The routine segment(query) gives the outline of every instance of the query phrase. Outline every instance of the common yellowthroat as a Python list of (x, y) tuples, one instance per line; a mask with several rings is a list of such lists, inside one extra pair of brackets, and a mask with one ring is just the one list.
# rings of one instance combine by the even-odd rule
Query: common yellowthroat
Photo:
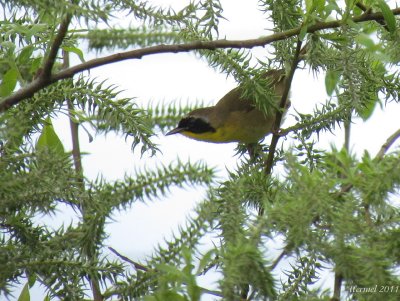
[[(239, 142), (249, 144), (255, 143), (270, 133), (275, 122), (276, 110), (271, 110), (271, 114), (267, 116), (256, 107), (253, 99), (247, 99), (242, 97), (242, 88), (239, 86), (229, 92), (214, 106), (196, 109), (191, 112), (180, 120), (178, 126), (165, 135), (170, 135), (179, 133), (187, 137), (197, 140), (216, 143)], [(264, 74), (270, 81), (269, 87), (275, 91), (277, 106), (283, 93), (285, 75), (284, 70), (270, 70)]]

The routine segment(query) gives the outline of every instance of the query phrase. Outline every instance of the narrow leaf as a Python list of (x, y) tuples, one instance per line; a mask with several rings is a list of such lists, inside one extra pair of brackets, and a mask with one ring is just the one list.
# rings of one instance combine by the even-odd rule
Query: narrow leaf
[(29, 285), (30, 284), (26, 283), (23, 288), (19, 297), (18, 296), (18, 301), (30, 301)]
[(325, 85), (327, 94), (331, 97), (336, 87), (340, 77), (340, 72), (332, 70), (328, 70), (326, 74), (325, 81)]
[(368, 120), (371, 117), (376, 105), (376, 104), (379, 100), (379, 98), (377, 96), (376, 98), (369, 101), (361, 108), (357, 108), (357, 113), (363, 120), (364, 121)]
[(35, 74), (36, 74), (39, 68), (41, 67), (43, 58), (39, 57), (35, 58), (34, 57), (31, 61), (31, 65), (29, 69), (30, 73)]
[(211, 262), (213, 259), (213, 255), (215, 255), (215, 251), (216, 250), (212, 249), (208, 251), (208, 252), (204, 254), (199, 263), (197, 273), (198, 274), (202, 273), (207, 267)]
[(322, 13), (324, 11), (325, 7), (326, 3), (325, 5), (325, 0), (315, 0), (315, 4), (316, 10), (318, 13)]
[(16, 86), (17, 82), (18, 75), (18, 71), (16, 69), (12, 68), (13, 69), (9, 69), (4, 75), (2, 81), (0, 85), (0, 96), (3, 97), (9, 96), (14, 90)]
[(84, 55), (81, 49), (80, 49), (76, 47), (69, 47), (65, 46), (64, 48), (63, 46), (63, 50), (65, 50), (65, 51), (74, 53), (78, 56), (81, 61), (81, 62), (85, 62)]
[(51, 122), (50, 118), (48, 118), (45, 125), (42, 130), (42, 132), (37, 142), (36, 147), (37, 150), (49, 149), (59, 154), (64, 154), (64, 148), (62, 143), (55, 131)]
[(366, 47), (368, 50), (373, 51), (376, 46), (374, 42), (369, 35), (364, 34), (360, 34), (355, 37), (356, 42)]
[(25, 64), (27, 64), (34, 50), (34, 47), (31, 45), (27, 45), (29, 46), (24, 47), (20, 53), (17, 58), (18, 63), (22, 65)]
[(305, 0), (306, 12), (307, 16), (310, 15), (311, 11), (312, 12), (314, 5), (314, 1), (312, 0)]
[(299, 34), (298, 37), (300, 41), (303, 41), (307, 33), (308, 28), (306, 24), (304, 24), (301, 29)]
[(28, 281), (29, 287), (31, 287), (35, 284), (36, 280), (36, 274), (31, 274), (30, 276), (29, 274)]
[(387, 25), (388, 28), (391, 33), (393, 33), (396, 29), (396, 22), (395, 17), (393, 13), (390, 8), (384, 0), (378, 0), (378, 4), (380, 8)]

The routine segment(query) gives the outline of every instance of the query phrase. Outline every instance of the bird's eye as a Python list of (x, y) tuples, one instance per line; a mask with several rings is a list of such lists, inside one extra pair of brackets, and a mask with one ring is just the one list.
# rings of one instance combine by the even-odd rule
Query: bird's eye
[(194, 133), (196, 133), (215, 132), (216, 130), (206, 121), (203, 118), (190, 116), (190, 117), (183, 118), (179, 123), (178, 126), (179, 128), (183, 128), (187, 131)]

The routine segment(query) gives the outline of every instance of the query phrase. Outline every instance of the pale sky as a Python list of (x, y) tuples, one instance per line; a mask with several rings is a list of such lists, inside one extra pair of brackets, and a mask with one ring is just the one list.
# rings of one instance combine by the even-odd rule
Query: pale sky
[[(202, 99), (205, 103), (214, 103), (236, 85), (235, 81), (209, 67), (206, 62), (197, 58), (192, 53), (156, 55), (97, 68), (90, 72), (91, 78), (108, 79), (108, 83), (117, 85), (124, 91), (123, 96), (136, 97), (138, 102), (145, 105), (149, 102), (167, 101), (195, 102)], [(86, 134), (81, 129), (81, 150), (89, 154), (84, 156), (83, 162), (85, 175), (92, 180), (100, 175), (110, 180), (122, 179), (125, 174), (133, 174), (135, 170), (142, 166), (153, 166), (161, 162), (166, 164), (178, 158), (183, 161), (190, 158), (191, 162), (202, 160), (219, 170), (218, 174), (223, 180), (227, 174), (226, 169), (234, 169), (239, 159), (234, 153), (235, 144), (216, 144), (194, 141), (179, 135), (165, 137), (160, 133), (154, 139), (162, 152), (151, 158), (146, 154), (140, 159), (140, 146), (135, 154), (131, 153), (130, 142), (114, 135), (103, 137), (97, 136), (91, 144)], [(164, 199), (146, 203), (135, 203), (125, 211), (115, 213), (107, 228), (110, 236), (106, 243), (133, 260), (139, 260), (152, 253), (153, 247), (171, 235), (178, 225), (182, 225), (194, 206), (205, 196), (206, 191), (202, 186), (188, 189), (172, 188), (168, 196)], [(253, 0), (230, 1), (223, 0), (224, 15), (230, 21), (224, 21), (220, 32), (221, 36), (230, 39), (247, 39), (269, 34), (266, 30), (269, 26), (261, 12), (257, 10), (257, 1)], [(383, 143), (399, 126), (400, 109), (396, 105), (390, 104), (383, 112), (378, 108), (372, 119), (365, 123), (357, 119), (352, 131), (351, 149), (359, 155), (366, 149), (374, 155)], [(295, 124), (290, 115), (295, 110), (308, 114), (316, 104), (324, 102), (326, 98), (323, 74), (315, 79), (307, 69), (296, 72), (291, 91), (292, 106), (283, 127)], [(55, 122), (55, 127), (67, 150), (71, 149), (69, 127), (64, 117)], [(321, 135), (321, 147), (329, 148), (330, 143), (336, 143), (340, 148), (343, 140), (343, 133), (339, 130), (335, 136), (329, 133)], [(74, 213), (61, 213), (52, 219), (43, 218), (40, 222), (49, 222), (56, 227), (62, 219), (68, 224)], [(181, 0), (171, 1), (159, 0), (150, 2), (179, 5), (190, 2)], [(266, 49), (259, 47), (253, 50), (254, 55), (261, 57), (268, 55)], [(96, 56), (92, 53), (86, 53), (86, 60)], [(324, 285), (331, 286), (334, 282), (330, 281)], [(285, 143), (290, 146), (290, 139)], [(207, 297), (203, 300), (214, 300)]]

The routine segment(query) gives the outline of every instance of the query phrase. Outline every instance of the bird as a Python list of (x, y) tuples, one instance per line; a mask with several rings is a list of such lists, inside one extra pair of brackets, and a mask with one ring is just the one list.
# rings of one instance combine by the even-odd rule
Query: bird
[(218, 101), (215, 106), (200, 108), (194, 110), (189, 113), (180, 120), (177, 127), (166, 133), (166, 135), (180, 134), (189, 138), (201, 141), (216, 143), (224, 143), (235, 142), (244, 143), (248, 145), (256, 143), (272, 132), (276, 116), (276, 110), (279, 106), (280, 99), (285, 86), (285, 72), (281, 69), (272, 69), (264, 73), (270, 85), (268, 87), (274, 89), (277, 107), (269, 111), (269, 116), (258, 109), (253, 99), (242, 97), (243, 89), (240, 85), (230, 91)]

